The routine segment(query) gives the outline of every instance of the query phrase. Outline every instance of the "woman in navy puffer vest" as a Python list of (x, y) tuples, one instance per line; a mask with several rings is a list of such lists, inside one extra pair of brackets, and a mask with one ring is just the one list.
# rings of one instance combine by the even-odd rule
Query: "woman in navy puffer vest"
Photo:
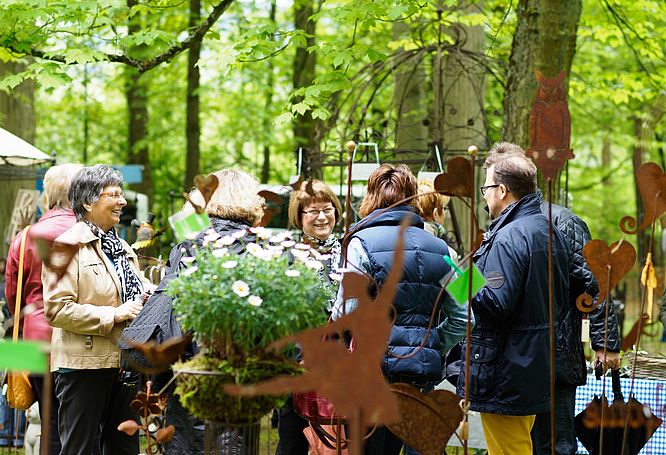
[[(350, 239), (347, 250), (348, 269), (357, 269), (371, 276), (380, 287), (391, 270), (401, 223), (406, 216), (411, 222), (404, 235), (404, 272), (393, 303), (395, 310), (395, 320), (388, 343), (388, 350), (382, 364), (383, 371), (389, 382), (405, 382), (422, 388), (428, 383), (442, 381), (442, 356), (465, 335), (467, 307), (456, 304), (445, 292), (440, 299), (438, 310), (424, 346), (418, 349), (427, 333), (434, 306), (441, 289), (440, 281), (451, 269), (442, 257), (448, 256), (448, 247), (445, 242), (424, 230), (424, 222), (413, 205), (401, 205), (383, 210), (399, 201), (417, 194), (418, 187), (416, 179), (407, 166), (399, 165), (395, 167), (384, 164), (373, 172), (368, 181), (368, 190), (360, 208), (360, 214), (365, 217), (350, 229)], [(366, 440), (365, 454), (399, 454), (403, 443), (386, 428), (379, 428)], [(333, 313), (334, 319), (354, 310), (356, 303), (354, 298), (343, 302), (341, 289)], [(376, 295), (376, 289), (371, 289), (371, 295)], [(407, 358), (401, 358), (410, 354), (415, 354)]]

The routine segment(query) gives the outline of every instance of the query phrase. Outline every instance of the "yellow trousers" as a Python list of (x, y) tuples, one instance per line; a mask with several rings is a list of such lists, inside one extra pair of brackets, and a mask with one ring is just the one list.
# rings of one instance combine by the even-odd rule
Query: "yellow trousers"
[(486, 443), (489, 455), (532, 455), (533, 448), (530, 433), (535, 421), (535, 415), (521, 416), (515, 416), (485, 413), (480, 414)]

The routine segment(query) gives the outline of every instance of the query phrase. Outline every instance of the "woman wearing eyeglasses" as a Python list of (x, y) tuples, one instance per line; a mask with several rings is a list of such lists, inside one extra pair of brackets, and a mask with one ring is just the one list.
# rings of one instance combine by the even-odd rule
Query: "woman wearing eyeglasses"
[[(323, 285), (330, 291), (332, 303), (336, 294), (338, 281), (332, 279), (330, 275), (336, 272), (340, 264), (341, 250), (341, 244), (332, 232), (340, 217), (342, 209), (338, 198), (328, 185), (319, 180), (313, 180), (309, 182), (303, 182), (298, 189), (291, 192), (288, 215), (290, 225), (302, 231), (302, 241), (314, 248), (323, 255), (322, 260), (323, 268), (319, 270)], [(278, 410), (278, 427), (279, 441), (276, 451), (276, 455), (307, 455), (309, 448), (308, 442), (304, 435), (303, 430), (308, 426), (308, 422), (294, 411), (292, 400), (290, 396), (285, 407)]]
[(114, 229), (126, 204), (122, 189), (122, 176), (106, 164), (82, 168), (73, 178), (68, 191), (68, 196), (77, 219), (77, 223), (55, 239), (50, 260), (45, 263), (43, 270), (44, 304), (46, 318), (54, 328), (52, 335), (51, 370), (54, 374), (56, 393), (59, 401), (58, 420), (62, 454), (88, 455), (94, 452), (95, 437), (98, 433), (102, 454), (135, 455), (139, 449), (138, 433), (131, 437), (117, 430), (118, 424), (130, 418), (138, 421), (139, 417), (129, 405), (136, 392), (136, 386), (127, 386), (119, 368), (119, 350), (116, 343), (125, 325), (137, 316), (152, 285), (141, 278), (136, 255), (127, 243), (118, 236)]

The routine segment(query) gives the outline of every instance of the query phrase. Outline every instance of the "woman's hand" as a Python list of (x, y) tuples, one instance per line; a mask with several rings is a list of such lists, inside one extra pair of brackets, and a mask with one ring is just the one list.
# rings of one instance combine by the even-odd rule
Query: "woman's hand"
[(141, 301), (134, 301), (130, 300), (119, 306), (115, 308), (114, 317), (114, 322), (116, 323), (121, 322), (127, 320), (133, 320), (138, 315), (141, 310), (143, 305)]

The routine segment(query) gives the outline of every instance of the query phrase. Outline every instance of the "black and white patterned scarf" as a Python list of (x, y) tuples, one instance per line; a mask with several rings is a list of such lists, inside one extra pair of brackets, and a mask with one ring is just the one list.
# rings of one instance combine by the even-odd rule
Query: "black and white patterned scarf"
[(85, 221), (94, 233), (101, 241), (101, 246), (102, 250), (112, 262), (121, 284), (122, 302), (126, 302), (130, 300), (135, 300), (139, 298), (143, 292), (143, 285), (141, 281), (131, 268), (127, 254), (118, 236), (112, 227), (106, 234), (97, 226), (87, 221)]
[(332, 234), (325, 240), (321, 240), (303, 233), (303, 240), (315, 249), (321, 254), (328, 255), (328, 258), (321, 263), (325, 266), (318, 270), (323, 285), (332, 296), (329, 303), (331, 306), (336, 298), (337, 289), (339, 286), (339, 282), (332, 279), (330, 274), (337, 274), (338, 270), (341, 266), (341, 245), (338, 239)]

